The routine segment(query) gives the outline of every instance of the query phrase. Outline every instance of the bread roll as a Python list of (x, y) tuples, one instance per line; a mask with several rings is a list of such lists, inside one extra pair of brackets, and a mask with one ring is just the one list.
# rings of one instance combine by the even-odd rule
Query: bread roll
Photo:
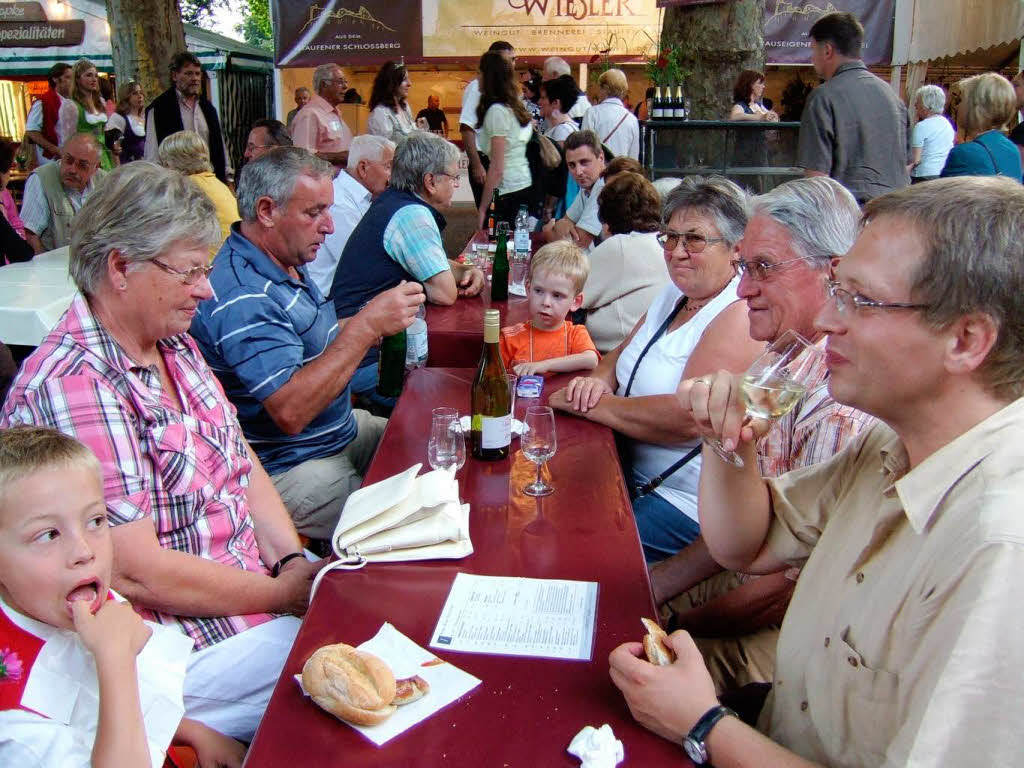
[(669, 665), (675, 662), (676, 657), (674, 652), (668, 643), (668, 636), (657, 622), (646, 618), (641, 618), (648, 633), (642, 640), (644, 651), (650, 663), (661, 666)]
[(392, 704), (396, 694), (396, 681), (390, 667), (376, 656), (360, 651), (346, 644), (337, 644), (321, 647), (305, 663), (302, 673), (303, 687), (315, 703), (338, 718), (354, 724), (366, 726), (381, 723), (393, 714), (397, 708)]

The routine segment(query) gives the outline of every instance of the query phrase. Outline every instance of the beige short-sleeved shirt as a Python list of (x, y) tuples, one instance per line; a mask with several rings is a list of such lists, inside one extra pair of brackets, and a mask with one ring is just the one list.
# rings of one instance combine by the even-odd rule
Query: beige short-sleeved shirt
[(1024, 399), (1010, 404), (927, 458), (910, 472), (903, 444), (887, 426), (878, 422), (829, 461), (768, 480), (775, 516), (767, 543), (779, 558), (804, 567), (779, 637), (773, 691), (760, 717), (759, 728), (774, 740), (805, 757), (832, 766), (981, 766), (1018, 764), (1024, 752), (1024, 734), (1017, 717), (1024, 709), (1024, 610), (1024, 440)]
[(294, 144), (314, 152), (323, 152), (328, 153), (348, 151), (353, 137), (351, 131), (332, 106), (321, 96), (315, 93), (299, 111), (292, 122), (291, 133)]

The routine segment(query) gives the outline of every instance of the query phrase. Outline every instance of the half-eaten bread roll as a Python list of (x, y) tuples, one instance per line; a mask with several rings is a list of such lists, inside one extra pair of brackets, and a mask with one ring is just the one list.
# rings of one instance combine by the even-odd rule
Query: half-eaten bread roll
[(303, 687), (315, 703), (338, 718), (354, 724), (366, 726), (381, 723), (395, 712), (396, 680), (389, 666), (376, 656), (360, 651), (346, 644), (335, 644), (319, 648), (305, 663), (302, 673)]
[(650, 663), (661, 666), (669, 665), (675, 662), (676, 656), (668, 642), (668, 636), (657, 622), (646, 618), (641, 619), (648, 633), (644, 638), (642, 642), (645, 653)]

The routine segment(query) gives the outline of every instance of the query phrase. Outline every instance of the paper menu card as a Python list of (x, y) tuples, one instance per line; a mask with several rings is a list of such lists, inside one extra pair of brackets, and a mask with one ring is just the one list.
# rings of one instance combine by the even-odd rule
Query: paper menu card
[[(379, 746), (424, 720), (461, 697), (481, 683), (479, 679), (446, 662), (439, 663), (434, 654), (413, 642), (389, 623), (384, 623), (374, 637), (358, 646), (359, 650), (374, 654), (389, 664), (397, 680), (417, 675), (429, 682), (430, 690), (423, 698), (399, 707), (393, 715), (382, 723), (372, 726), (363, 726), (345, 723), (358, 731), (375, 744)], [(301, 688), (301, 674), (294, 676)]]
[(434, 648), (468, 652), (578, 660), (591, 660), (593, 648), (598, 584), (593, 582), (488, 576), (459, 573), (455, 578), (430, 643)]

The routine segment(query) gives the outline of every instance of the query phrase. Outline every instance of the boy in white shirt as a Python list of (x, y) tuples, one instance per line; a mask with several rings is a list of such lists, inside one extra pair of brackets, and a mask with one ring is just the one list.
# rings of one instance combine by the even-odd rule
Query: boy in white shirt
[(245, 747), (195, 721), (182, 718), (184, 676), (193, 641), (174, 628), (146, 622), (109, 592), (112, 564), (112, 542), (106, 516), (99, 462), (83, 444), (54, 430), (32, 426), (0, 430), (0, 766), (161, 767), (170, 741), (193, 747), (202, 766), (241, 766)]

